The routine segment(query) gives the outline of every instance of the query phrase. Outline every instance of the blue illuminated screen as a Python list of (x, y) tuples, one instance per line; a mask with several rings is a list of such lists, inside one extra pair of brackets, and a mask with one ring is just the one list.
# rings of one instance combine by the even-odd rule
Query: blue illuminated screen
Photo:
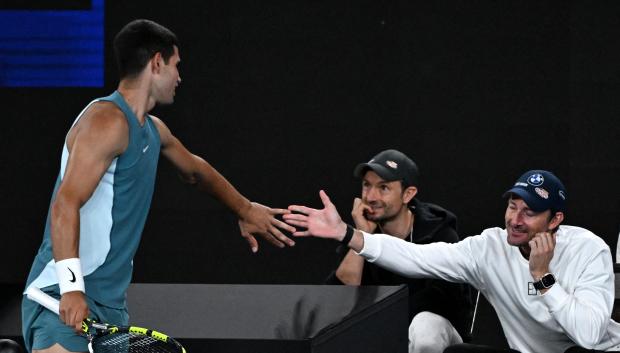
[(0, 8), (0, 86), (7, 87), (102, 87), (104, 83), (104, 52), (103, 48), (104, 32), (104, 0), (92, 0), (89, 7), (82, 9), (12, 9)]

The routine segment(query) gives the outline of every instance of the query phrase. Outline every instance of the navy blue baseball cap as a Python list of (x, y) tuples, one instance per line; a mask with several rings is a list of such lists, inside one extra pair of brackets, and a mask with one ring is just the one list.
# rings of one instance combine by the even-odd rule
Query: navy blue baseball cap
[(503, 196), (507, 197), (513, 194), (523, 199), (530, 209), (536, 212), (542, 212), (548, 210), (555, 212), (559, 211), (564, 212), (566, 207), (566, 201), (567, 195), (565, 187), (558, 177), (549, 171), (541, 170), (532, 170), (525, 173), (517, 180), (512, 188), (505, 192)]
[(372, 170), (383, 179), (387, 182), (401, 180), (405, 188), (411, 186), (418, 186), (419, 178), (419, 172), (416, 163), (414, 162), (402, 152), (392, 149), (388, 149), (379, 153), (366, 163), (362, 163), (356, 166), (353, 175), (361, 179), (368, 170)]

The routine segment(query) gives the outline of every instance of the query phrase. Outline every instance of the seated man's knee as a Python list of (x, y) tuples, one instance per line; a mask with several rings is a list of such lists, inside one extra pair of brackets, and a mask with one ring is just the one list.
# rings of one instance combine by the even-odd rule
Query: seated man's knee
[(6, 339), (0, 339), (0, 353), (22, 353), (24, 352), (21, 346), (16, 342), (12, 340)]
[(448, 346), (462, 342), (462, 340), (454, 328), (448, 320), (439, 315), (429, 312), (419, 312), (413, 319), (409, 327), (409, 351), (414, 353), (431, 352), (442, 352)]
[(441, 316), (427, 311), (422, 311), (415, 315), (411, 322), (409, 327), (409, 331), (415, 330), (419, 331), (421, 330), (425, 330), (429, 327), (436, 327), (440, 325), (444, 324), (444, 320), (448, 321)]

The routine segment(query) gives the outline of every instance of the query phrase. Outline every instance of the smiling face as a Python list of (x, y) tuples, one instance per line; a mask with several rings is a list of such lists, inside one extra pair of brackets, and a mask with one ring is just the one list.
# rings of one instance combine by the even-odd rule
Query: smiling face
[(507, 240), (510, 245), (529, 248), (528, 242), (538, 233), (543, 232), (549, 232), (558, 227), (563, 219), (563, 214), (557, 211), (552, 217), (550, 209), (539, 213), (530, 209), (524, 201), (513, 194), (509, 199), (505, 215), (505, 220), (507, 235)]
[(370, 169), (365, 174), (362, 180), (362, 201), (371, 207), (372, 211), (365, 214), (368, 219), (376, 222), (390, 220), (396, 217), (407, 209), (407, 205), (415, 193), (412, 194), (410, 191), (404, 192), (401, 181), (386, 181)]

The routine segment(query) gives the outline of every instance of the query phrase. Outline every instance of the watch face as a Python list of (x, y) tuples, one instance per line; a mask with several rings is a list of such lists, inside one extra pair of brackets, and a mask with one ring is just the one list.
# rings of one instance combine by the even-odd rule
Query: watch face
[(555, 283), (555, 279), (553, 275), (551, 274), (547, 274), (541, 278), (541, 281), (545, 289), (546, 288), (550, 287)]

